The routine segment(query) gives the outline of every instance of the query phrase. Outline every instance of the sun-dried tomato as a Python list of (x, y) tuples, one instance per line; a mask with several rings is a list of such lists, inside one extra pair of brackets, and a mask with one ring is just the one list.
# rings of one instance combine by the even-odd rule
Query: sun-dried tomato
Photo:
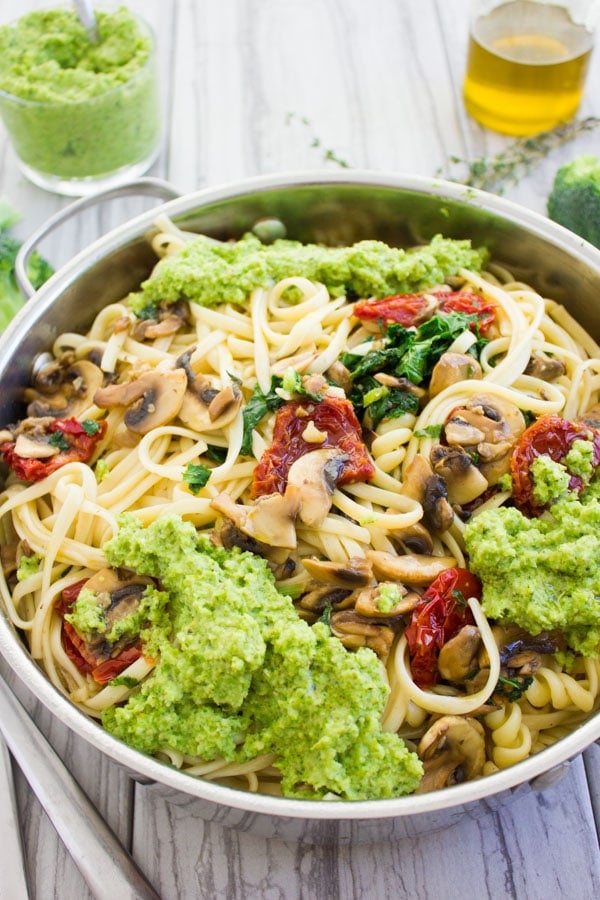
[[(546, 509), (534, 499), (533, 491), (534, 485), (531, 466), (536, 458), (543, 455), (549, 456), (554, 462), (563, 463), (575, 440), (591, 440), (593, 444), (592, 464), (596, 468), (600, 463), (600, 431), (582, 423), (567, 420), (555, 415), (546, 415), (537, 420), (522, 435), (511, 459), (511, 471), (513, 483), (513, 496), (515, 503), (522, 512), (534, 516), (540, 515)], [(569, 490), (581, 492), (585, 485), (580, 475), (570, 473)]]
[(373, 300), (362, 301), (355, 304), (353, 314), (361, 320), (380, 320), (384, 325), (395, 324), (400, 324), (405, 327), (409, 327), (418, 322), (429, 303), (423, 294), (407, 294), (403, 295), (395, 295)]
[(422, 595), (417, 606), (413, 611), (411, 622), (405, 631), (409, 651), (411, 672), (414, 682), (421, 688), (433, 686), (438, 680), (437, 662), (440, 650), (463, 626), (474, 623), (473, 614), (465, 601), (471, 597), (481, 598), (481, 583), (475, 575), (465, 568), (453, 567), (442, 571)]
[[(361, 436), (361, 427), (351, 403), (347, 399), (326, 396), (320, 402), (292, 401), (279, 409), (276, 415), (272, 444), (263, 454), (254, 472), (252, 494), (254, 498), (277, 492), (284, 493), (290, 468), (295, 461), (307, 453), (318, 449), (337, 448), (346, 458), (341, 467), (341, 473), (338, 480), (339, 484), (367, 480), (375, 474), (375, 469)], [(304, 441), (303, 434), (311, 421), (317, 430), (326, 434), (324, 441), (318, 444)]]
[(97, 683), (103, 685), (108, 683), (142, 655), (142, 648), (138, 638), (135, 643), (124, 648), (116, 657), (102, 660), (90, 651), (89, 647), (70, 622), (65, 621), (64, 617), (71, 609), (88, 579), (83, 579), (63, 589), (61, 600), (55, 605), (55, 610), (62, 618), (62, 642), (65, 652), (81, 674), (85, 675), (90, 674)]
[(18, 478), (24, 481), (33, 482), (41, 480), (68, 463), (76, 461), (89, 462), (98, 443), (104, 435), (107, 427), (105, 420), (95, 423), (99, 428), (91, 435), (77, 419), (72, 418), (63, 420), (55, 419), (48, 426), (46, 431), (47, 435), (62, 433), (65, 442), (69, 445), (68, 449), (60, 449), (58, 454), (45, 459), (29, 458), (22, 457), (15, 453), (15, 442), (7, 441), (0, 444), (0, 451), (7, 465), (14, 471)]
[(437, 298), (439, 304), (437, 312), (444, 314), (455, 312), (460, 312), (477, 316), (477, 325), (481, 334), (485, 333), (495, 320), (496, 306), (473, 291), (465, 291), (449, 292), (436, 290), (422, 293), (397, 295), (371, 300), (362, 301), (356, 304), (353, 311), (355, 316), (362, 320), (381, 321), (384, 325), (397, 324), (407, 327), (419, 324), (422, 320), (423, 314), (430, 304), (427, 298), (432, 296)]

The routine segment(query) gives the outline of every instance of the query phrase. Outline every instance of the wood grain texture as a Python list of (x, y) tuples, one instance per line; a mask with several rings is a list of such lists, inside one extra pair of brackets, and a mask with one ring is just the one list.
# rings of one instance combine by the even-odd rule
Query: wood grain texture
[[(508, 139), (484, 130), (468, 117), (460, 99), (467, 35), (467, 0), (240, 0), (133, 0), (128, 4), (147, 18), (158, 33), (165, 126), (164, 147), (151, 173), (170, 179), (182, 193), (263, 173), (338, 168), (340, 159), (354, 166), (433, 176), (452, 155), (471, 157), (496, 153)], [(326, 843), (332, 832), (324, 828), (322, 844), (292, 843), (230, 829), (201, 818), (193, 800), (169, 801), (157, 788), (133, 784), (119, 768), (55, 722), (19, 685), (14, 685), (31, 714), (165, 900), (196, 898), (300, 898), (476, 898), (544, 900), (589, 900), (600, 895), (600, 867), (597, 826), (600, 819), (600, 750), (596, 745), (573, 763), (562, 782), (542, 793), (524, 790), (500, 810), (486, 804), (447, 830), (374, 844)], [(91, 895), (23, 778), (16, 778), (31, 897), (37, 899), (86, 900)], [(41, 246), (56, 266), (123, 220), (146, 208), (148, 203), (131, 199), (104, 205), (64, 227)], [(30, 186), (19, 173), (11, 145), (0, 130), (0, 188), (24, 213), (17, 232), (25, 236), (68, 201)], [(504, 195), (542, 213), (556, 167), (577, 152), (598, 152), (598, 134), (585, 136), (554, 154)], [(600, 116), (600, 58), (596, 50), (580, 114)], [(3, 0), (0, 19), (7, 22), (29, 9), (48, 5), (46, 0)]]

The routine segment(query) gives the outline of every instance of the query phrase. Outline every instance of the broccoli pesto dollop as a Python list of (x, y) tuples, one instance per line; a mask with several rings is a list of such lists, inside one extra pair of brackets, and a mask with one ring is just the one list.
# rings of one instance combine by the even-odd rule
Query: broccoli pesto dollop
[(331, 795), (350, 800), (389, 798), (413, 791), (419, 783), (423, 768), (417, 756), (408, 750), (399, 736), (382, 732), (380, 722), (388, 691), (376, 655), (365, 648), (349, 654), (322, 623), (311, 627), (299, 619), (289, 598), (278, 592), (265, 560), (250, 553), (219, 548), (177, 516), (162, 517), (144, 529), (132, 515), (122, 517), (117, 535), (104, 547), (109, 563), (159, 578), (169, 597), (160, 616), (149, 616), (150, 624), (141, 632), (146, 654), (158, 658), (155, 669), (123, 706), (109, 709), (103, 715), (103, 724), (116, 736), (147, 754), (170, 748), (190, 756), (245, 761), (266, 753), (276, 754), (284, 795), (315, 799)]
[(388, 295), (428, 289), (465, 268), (480, 271), (487, 256), (486, 251), (472, 248), (470, 241), (449, 239), (438, 235), (428, 245), (407, 250), (395, 248), (377, 240), (363, 240), (349, 247), (328, 247), (280, 239), (269, 245), (264, 244), (254, 235), (246, 234), (237, 242), (219, 242), (202, 235), (190, 240), (179, 253), (167, 257), (160, 261), (150, 278), (143, 283), (141, 292), (130, 297), (130, 304), (135, 311), (161, 301), (174, 302), (183, 297), (202, 305), (212, 306), (223, 303), (246, 305), (250, 292), (288, 277), (301, 276), (325, 285), (332, 296), (346, 295), (352, 298)]
[[(527, 518), (517, 508), (501, 507), (485, 511), (474, 517), (464, 530), (470, 568), (483, 582), (482, 606), (486, 616), (515, 623), (534, 635), (544, 630), (560, 629), (570, 648), (586, 656), (597, 657), (600, 649), (600, 479), (594, 478), (580, 497), (569, 489), (569, 475), (565, 466), (541, 455), (532, 464), (535, 498), (541, 504), (552, 504), (539, 518)], [(581, 475), (592, 473), (587, 465), (590, 441), (575, 441), (569, 455), (569, 467), (577, 466)]]

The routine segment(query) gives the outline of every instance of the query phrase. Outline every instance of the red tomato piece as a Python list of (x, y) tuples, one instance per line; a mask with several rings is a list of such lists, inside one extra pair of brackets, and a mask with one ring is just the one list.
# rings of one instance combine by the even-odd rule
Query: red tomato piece
[(438, 679), (437, 661), (440, 649), (449, 640), (465, 625), (474, 623), (472, 612), (465, 602), (470, 597), (481, 598), (481, 584), (478, 578), (466, 569), (453, 567), (443, 571), (432, 583), (422, 595), (418, 604), (413, 612), (411, 621), (405, 632), (408, 645), (412, 678), (419, 688), (424, 688), (434, 686)]
[[(294, 462), (307, 453), (316, 449), (337, 448), (347, 457), (338, 480), (339, 484), (367, 480), (376, 473), (361, 436), (361, 427), (350, 401), (344, 398), (326, 396), (320, 402), (294, 401), (287, 403), (277, 411), (271, 445), (263, 454), (254, 471), (252, 494), (254, 498), (277, 492), (285, 493), (289, 470)], [(317, 445), (305, 441), (302, 436), (307, 426), (311, 421), (320, 432), (325, 432), (327, 436), (323, 443)]]
[(385, 325), (394, 324), (400, 324), (405, 327), (409, 327), (415, 324), (429, 305), (423, 294), (408, 294), (406, 295), (396, 295), (378, 299), (362, 301), (355, 304), (353, 314), (358, 318), (364, 320), (381, 320)]
[(480, 295), (470, 291), (458, 292), (440, 293), (436, 294), (440, 299), (440, 308), (444, 313), (457, 312), (477, 315), (480, 334), (485, 334), (495, 320), (496, 313), (495, 312), (496, 308), (495, 304), (485, 301)]
[(0, 452), (8, 466), (14, 471), (18, 478), (24, 481), (35, 482), (43, 479), (59, 468), (73, 461), (89, 462), (96, 446), (104, 435), (107, 427), (105, 421), (97, 422), (98, 430), (93, 434), (88, 434), (84, 427), (76, 419), (56, 420), (51, 422), (47, 430), (47, 434), (61, 433), (69, 445), (69, 449), (61, 449), (59, 453), (52, 457), (45, 459), (26, 458), (18, 456), (15, 452), (15, 442), (3, 442), (0, 446)]
[(69, 612), (88, 579), (83, 579), (69, 586), (62, 591), (62, 597), (55, 607), (57, 613), (63, 618), (62, 629), (62, 640), (64, 651), (80, 672), (85, 675), (90, 674), (96, 682), (103, 685), (109, 682), (143, 654), (139, 640), (134, 644), (127, 646), (114, 658), (102, 661), (90, 651), (87, 644), (70, 623), (64, 620), (64, 615)]
[[(531, 472), (531, 465), (537, 456), (546, 455), (556, 462), (564, 464), (564, 460), (576, 440), (591, 440), (593, 444), (593, 452), (592, 461), (595, 468), (600, 464), (600, 431), (582, 423), (569, 421), (555, 415), (546, 415), (537, 420), (523, 433), (511, 459), (511, 471), (513, 482), (513, 496), (516, 504), (521, 511), (532, 516), (539, 516), (547, 508), (537, 503), (533, 495), (533, 478)], [(569, 485), (570, 490), (581, 492), (585, 485), (580, 476), (571, 473)]]
[(436, 297), (439, 302), (438, 313), (460, 312), (477, 316), (479, 329), (483, 335), (495, 320), (495, 304), (487, 301), (478, 294), (472, 291), (448, 292), (436, 290), (428, 292), (402, 295), (396, 295), (378, 299), (362, 301), (354, 305), (354, 315), (363, 320), (380, 320), (384, 325), (397, 324), (407, 327), (418, 325), (423, 319), (423, 315), (430, 305), (429, 297)]

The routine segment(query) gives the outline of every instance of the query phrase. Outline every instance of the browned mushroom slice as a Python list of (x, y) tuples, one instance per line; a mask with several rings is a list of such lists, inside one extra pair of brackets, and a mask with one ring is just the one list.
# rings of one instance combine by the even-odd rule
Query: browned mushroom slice
[(393, 627), (379, 620), (366, 618), (360, 615), (354, 610), (349, 609), (332, 613), (330, 624), (332, 634), (348, 649), (357, 649), (361, 647), (367, 647), (373, 650), (379, 658), (385, 660), (391, 648), (396, 633)]
[(50, 444), (48, 440), (48, 436), (37, 436), (34, 434), (29, 435), (25, 433), (21, 433), (16, 438), (14, 450), (17, 456), (26, 459), (47, 459), (58, 454), (61, 450), (57, 446)]
[(221, 388), (215, 387), (211, 381), (204, 375), (194, 375), (192, 379), (187, 371), (187, 379), (188, 383), (178, 415), (180, 419), (184, 424), (198, 432), (212, 431), (217, 430), (231, 423), (237, 414), (242, 402), (242, 394), (237, 384), (231, 384)]
[(478, 361), (472, 355), (452, 352), (445, 352), (440, 358), (433, 369), (429, 386), (429, 397), (434, 397), (446, 388), (461, 381), (475, 379), (482, 380), (482, 370)]
[(470, 502), (482, 494), (488, 487), (488, 482), (474, 464), (469, 454), (459, 447), (452, 447), (436, 444), (431, 450), (431, 461), (435, 472), (443, 478), (446, 485), (448, 500), (453, 504), (462, 505)]
[(438, 789), (475, 778), (482, 774), (486, 758), (484, 729), (478, 721), (471, 717), (443, 716), (432, 725), (421, 739), (416, 751), (424, 764), (424, 776), (416, 793), (423, 793)]
[(595, 404), (579, 416), (577, 418), (578, 421), (597, 429), (600, 429), (600, 404)]
[(233, 522), (245, 534), (266, 545), (291, 549), (295, 548), (297, 544), (295, 520), (299, 507), (299, 500), (295, 491), (286, 491), (285, 495), (276, 493), (259, 498), (252, 507), (236, 503), (228, 494), (222, 493), (213, 498), (211, 506)]
[(365, 587), (372, 582), (373, 576), (372, 567), (369, 561), (362, 557), (353, 557), (342, 563), (315, 559), (311, 558), (303, 559), (301, 563), (315, 581), (345, 588), (354, 589), (360, 587)]
[(300, 504), (298, 515), (303, 524), (313, 527), (319, 527), (325, 519), (332, 505), (332, 496), (347, 457), (336, 448), (324, 448), (309, 452), (298, 458), (291, 466), (288, 474), (287, 485), (298, 489)]
[(454, 517), (454, 513), (449, 502), (445, 482), (438, 474), (434, 473), (428, 460), (418, 453), (410, 462), (405, 472), (401, 489), (401, 493), (421, 503), (427, 523), (436, 531), (445, 532), (451, 525)]
[(420, 523), (415, 523), (412, 525), (398, 529), (389, 532), (391, 538), (401, 542), (406, 549), (415, 554), (430, 555), (433, 553), (434, 547), (433, 539), (429, 531)]
[(145, 319), (137, 319), (132, 326), (131, 334), (136, 340), (153, 339), (174, 334), (185, 324), (189, 322), (190, 316), (189, 304), (185, 301), (180, 300), (175, 303), (158, 309), (157, 318)]
[(352, 389), (352, 382), (349, 370), (337, 359), (326, 371), (326, 375), (329, 380), (343, 389), (346, 395), (349, 395)]
[(20, 457), (32, 459), (48, 459), (60, 453), (60, 448), (49, 443), (50, 435), (48, 427), (54, 420), (49, 416), (38, 418), (28, 417), (20, 421), (17, 425), (6, 430), (6, 436), (3, 440), (15, 442), (14, 451)]
[(510, 461), (512, 450), (526, 427), (524, 416), (515, 404), (491, 394), (475, 394), (464, 406), (454, 410), (444, 427), (444, 434), (447, 444), (475, 450), (481, 459), (478, 467), (490, 486), (495, 484), (501, 476), (510, 470)]
[(123, 420), (129, 430), (142, 435), (173, 420), (180, 410), (187, 383), (185, 372), (181, 368), (167, 371), (152, 370), (145, 373), (134, 381), (118, 384), (113, 384), (96, 391), (93, 402), (101, 408), (129, 407)]
[(525, 374), (548, 382), (552, 382), (566, 373), (566, 368), (563, 362), (559, 359), (555, 357), (551, 357), (544, 353), (540, 352), (533, 353), (525, 370)]
[(405, 377), (396, 376), (381, 372), (383, 373), (377, 373), (373, 376), (375, 380), (384, 386), (409, 393), (416, 397), (421, 401), (426, 397), (427, 393), (425, 389), (418, 386)]
[[(395, 582), (381, 582), (377, 586), (365, 588), (359, 592), (354, 605), (355, 611), (361, 615), (378, 619), (388, 619), (409, 613), (415, 608), (419, 601), (419, 595), (413, 591), (409, 591), (402, 585)], [(381, 606), (382, 588), (386, 587), (397, 589), (398, 595), (397, 601), (391, 609), (382, 611)]]
[(442, 678), (450, 682), (461, 683), (478, 668), (477, 661), (477, 656), (481, 643), (481, 636), (479, 630), (476, 626), (466, 625), (458, 631), (458, 633), (443, 645), (438, 656), (438, 670)]
[(277, 572), (277, 577), (282, 578), (290, 577), (296, 568), (296, 564), (285, 548), (276, 548), (261, 542), (240, 530), (234, 522), (226, 518), (222, 524), (212, 532), (211, 538), (214, 543), (230, 550), (235, 547), (267, 559), (271, 566), (272, 571)]
[(337, 587), (333, 585), (325, 584), (314, 584), (307, 592), (303, 594), (298, 603), (299, 606), (308, 611), (317, 613), (321, 613), (329, 603), (334, 609), (341, 609), (349, 607), (353, 605), (353, 591), (348, 588)]
[(102, 370), (89, 360), (80, 360), (62, 370), (59, 365), (60, 375), (59, 383), (56, 382), (56, 366), (44, 367), (38, 372), (34, 381), (34, 388), (25, 390), (25, 398), (28, 402), (27, 413), (29, 417), (51, 416), (57, 418), (77, 417), (82, 412), (93, 404), (95, 392), (101, 387), (104, 377)]
[(415, 585), (428, 585), (444, 570), (456, 565), (456, 559), (452, 557), (427, 556), (416, 554), (394, 555), (384, 551), (368, 551), (367, 558), (372, 564), (374, 575), (381, 580), (387, 580)]
[(122, 647), (136, 639), (135, 635), (128, 634), (117, 640), (110, 640), (110, 634), (116, 624), (136, 611), (147, 587), (153, 583), (149, 577), (140, 576), (133, 572), (105, 568), (97, 572), (85, 582), (82, 588), (95, 594), (95, 602), (102, 615), (102, 628), (89, 632), (78, 632), (85, 643), (87, 652), (93, 656), (97, 664), (110, 658)]

